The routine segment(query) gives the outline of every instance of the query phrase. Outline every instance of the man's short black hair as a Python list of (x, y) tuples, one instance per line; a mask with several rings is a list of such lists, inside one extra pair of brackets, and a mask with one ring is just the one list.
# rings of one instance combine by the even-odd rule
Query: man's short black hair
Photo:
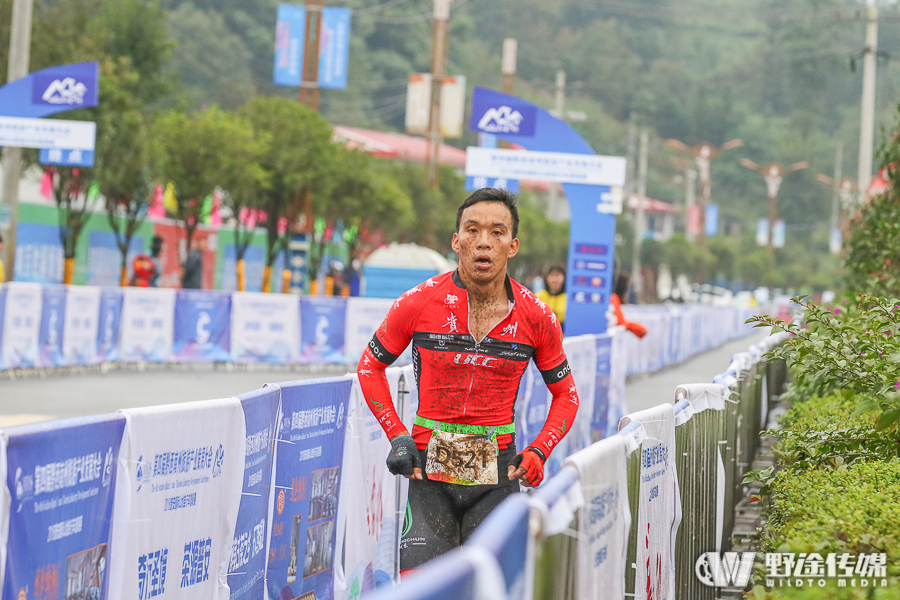
[(505, 189), (493, 188), (483, 188), (470, 194), (460, 206), (457, 213), (456, 222), (456, 231), (459, 232), (462, 215), (465, 209), (480, 202), (498, 202), (504, 204), (510, 211), (512, 219), (512, 236), (514, 240), (517, 236), (519, 223), (519, 216), (517, 206), (517, 196)]

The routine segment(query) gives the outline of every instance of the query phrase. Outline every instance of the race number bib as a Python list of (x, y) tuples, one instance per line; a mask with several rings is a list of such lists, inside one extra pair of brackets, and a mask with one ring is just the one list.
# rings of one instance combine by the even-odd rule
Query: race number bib
[(494, 485), (498, 483), (498, 444), (495, 436), (452, 433), (433, 430), (427, 449), (426, 468), (428, 479), (461, 485)]

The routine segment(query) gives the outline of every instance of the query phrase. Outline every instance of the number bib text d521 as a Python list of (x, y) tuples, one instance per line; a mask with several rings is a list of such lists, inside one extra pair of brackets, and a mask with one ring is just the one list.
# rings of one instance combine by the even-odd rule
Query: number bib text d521
[(427, 449), (426, 468), (428, 479), (461, 485), (496, 485), (498, 481), (498, 444), (496, 438), (483, 435), (453, 433), (433, 430)]

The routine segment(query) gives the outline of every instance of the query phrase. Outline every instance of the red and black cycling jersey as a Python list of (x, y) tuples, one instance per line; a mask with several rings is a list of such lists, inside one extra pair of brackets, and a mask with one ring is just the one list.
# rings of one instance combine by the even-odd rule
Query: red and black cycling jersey
[[(546, 457), (570, 428), (578, 407), (578, 397), (562, 345), (562, 330), (553, 312), (526, 288), (508, 277), (505, 283), (509, 304), (509, 313), (480, 340), (475, 340), (468, 327), (469, 302), (465, 285), (456, 271), (432, 278), (408, 291), (395, 301), (359, 362), (358, 371), (361, 386), (366, 400), (390, 439), (407, 432), (395, 410), (384, 372), (412, 342), (412, 353), (419, 398), (418, 415), (435, 421), (486, 426), (497, 426), (513, 423), (515, 402), (520, 382), (530, 360), (534, 360), (553, 396), (547, 422), (533, 445), (542, 449)], [(427, 446), (431, 430), (415, 425), (412, 434), (419, 449)], [(512, 442), (512, 434), (498, 435), (499, 447), (504, 448)]]

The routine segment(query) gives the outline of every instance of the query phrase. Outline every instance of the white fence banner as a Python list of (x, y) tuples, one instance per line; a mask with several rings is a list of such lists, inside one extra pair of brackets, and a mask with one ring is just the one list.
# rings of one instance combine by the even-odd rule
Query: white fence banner
[(232, 296), (232, 334), (231, 339), (233, 360), (237, 362), (257, 362), (283, 364), (295, 362), (299, 354), (300, 345), (299, 304), (299, 296), (294, 295), (235, 292)]
[(63, 355), (66, 365), (82, 365), (93, 364), (96, 360), (97, 352), (98, 327), (100, 304), (100, 288), (84, 286), (67, 286), (65, 317), (63, 333)]
[(116, 483), (116, 505), (113, 528), (113, 551), (110, 561), (110, 597), (147, 600), (151, 598), (228, 600), (227, 574), (241, 495), (245, 448), (245, 426), (243, 410), (238, 399), (230, 398), (182, 404), (123, 410), (127, 423), (119, 457), (119, 472)]
[(635, 599), (640, 600), (675, 600), (674, 564), (674, 548), (677, 529), (681, 519), (681, 510), (675, 462), (676, 455), (674, 410), (670, 403), (626, 415), (619, 424), (620, 429), (632, 421), (643, 425), (647, 436), (641, 446), (641, 457), (637, 527), (637, 542)]
[(42, 310), (42, 286), (38, 284), (13, 282), (6, 284), (6, 297), (2, 328), (2, 362), (6, 368), (36, 367), (39, 355), (39, 334)]
[(166, 362), (171, 361), (174, 331), (174, 311), (176, 296), (176, 289), (140, 288), (124, 288), (124, 292), (120, 331), (120, 340), (121, 356), (124, 361)]
[(351, 297), (348, 301), (345, 333), (346, 337), (345, 348), (348, 363), (355, 364), (360, 358), (363, 352), (393, 303), (392, 299), (378, 299)]

